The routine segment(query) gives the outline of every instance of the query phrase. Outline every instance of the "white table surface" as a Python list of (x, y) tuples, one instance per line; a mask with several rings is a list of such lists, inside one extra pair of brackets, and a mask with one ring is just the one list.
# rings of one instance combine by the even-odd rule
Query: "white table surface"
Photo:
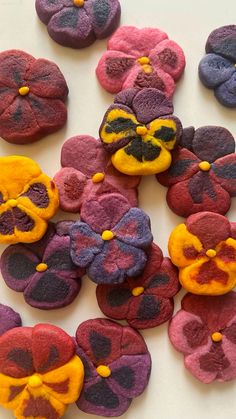
[[(96, 137), (104, 113), (112, 101), (112, 96), (104, 91), (99, 85), (95, 76), (95, 69), (100, 56), (106, 48), (106, 40), (96, 42), (93, 46), (80, 51), (62, 47), (55, 43), (48, 35), (45, 27), (38, 19), (34, 9), (34, 0), (0, 0), (0, 50), (21, 49), (37, 57), (43, 57), (56, 62), (64, 74), (69, 86), (70, 92), (68, 106), (68, 123), (64, 129), (34, 144), (26, 146), (11, 145), (0, 139), (0, 155), (18, 154), (27, 156), (36, 160), (48, 175), (53, 176), (60, 167), (60, 149), (65, 140), (76, 134), (89, 134)], [(168, 33), (169, 37), (181, 45), (185, 52), (187, 64), (185, 73), (178, 85), (174, 98), (175, 112), (185, 126), (221, 125), (227, 128), (236, 136), (236, 110), (225, 109), (214, 99), (213, 92), (203, 87), (198, 78), (197, 69), (199, 61), (204, 54), (205, 41), (212, 30), (220, 26), (235, 23), (236, 11), (236, 0), (203, 0), (120, 0), (122, 8), (122, 17), (121, 24), (142, 27), (159, 27)], [(231, 419), (235, 418), (236, 404), (236, 381), (223, 384), (217, 383), (206, 385), (200, 383), (184, 369), (183, 356), (175, 351), (168, 340), (166, 324), (160, 327), (142, 332), (152, 356), (153, 366), (149, 386), (143, 395), (134, 400), (123, 419)], [(0, 281), (0, 301), (11, 306), (21, 313), (24, 325), (33, 325), (39, 322), (49, 322), (60, 326), (73, 335), (78, 325), (86, 319), (102, 316), (95, 299), (95, 285), (85, 277), (81, 291), (74, 303), (63, 309), (45, 312), (32, 308), (24, 303), (23, 296), (7, 288), (4, 281)], [(165, 199), (166, 189), (157, 183), (154, 176), (143, 178), (140, 190), (140, 206), (151, 216), (153, 234), (156, 242), (167, 256), (167, 240), (171, 231), (181, 220), (168, 209)], [(80, 412), (75, 405), (70, 406), (64, 417), (68, 419), (90, 419), (98, 417)], [(236, 197), (228, 214), (229, 219), (235, 221), (236, 209)], [(13, 417), (12, 412), (0, 409), (0, 419), (9, 419)], [(56, 219), (72, 218), (70, 214), (59, 212)], [(175, 309), (179, 308), (180, 299), (184, 294), (183, 290), (176, 299)]]

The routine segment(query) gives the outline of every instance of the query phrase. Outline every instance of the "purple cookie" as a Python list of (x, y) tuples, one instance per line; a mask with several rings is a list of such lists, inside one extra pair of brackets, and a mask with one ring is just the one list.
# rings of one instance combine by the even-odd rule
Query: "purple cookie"
[(71, 137), (64, 143), (61, 153), (61, 161), (62, 169), (55, 175), (54, 180), (59, 190), (60, 206), (62, 210), (70, 212), (79, 212), (80, 208), (84, 201), (91, 197), (100, 195), (104, 193), (110, 193), (115, 192), (124, 195), (129, 201), (132, 207), (138, 205), (138, 187), (141, 178), (138, 176), (131, 177), (120, 173), (112, 166), (110, 155), (104, 149), (101, 142), (90, 136), (86, 135)]
[(221, 104), (227, 107), (236, 107), (236, 69), (235, 65), (236, 61), (236, 25), (229, 25), (218, 28), (211, 33), (208, 38), (206, 44), (206, 51), (207, 55), (202, 59), (199, 65), (199, 76), (203, 84), (207, 87), (213, 89), (216, 97)]
[(84, 363), (85, 371), (85, 376), (84, 387), (77, 403), (78, 408), (87, 413), (110, 417), (119, 416), (123, 414), (129, 407), (133, 399), (143, 393), (148, 383), (151, 370), (151, 358), (146, 345), (141, 335), (130, 327), (125, 327), (112, 321), (104, 319), (94, 319), (83, 322), (78, 328), (76, 333), (77, 349), (77, 353)]
[(77, 266), (87, 269), (87, 273), (91, 280), (99, 284), (103, 283), (110, 284), (122, 283), (126, 276), (136, 276), (140, 274), (144, 268), (147, 260), (146, 252), (151, 244), (153, 239), (150, 228), (150, 219), (140, 208), (131, 208), (129, 202), (121, 195), (114, 193), (100, 196), (85, 202), (81, 210), (81, 220), (73, 224), (70, 230), (71, 240), (71, 256), (73, 261)]
[(5, 305), (1, 304), (0, 305), (0, 336), (2, 335), (9, 330), (16, 327), (20, 327), (22, 323), (20, 315), (11, 308)]
[(102, 39), (108, 37), (117, 27), (119, 23), (121, 11), (120, 4), (118, 0), (45, 0), (36, 0), (35, 6), (38, 15), (42, 22), (47, 25), (48, 32), (52, 39), (61, 45), (77, 49), (86, 47), (90, 45), (97, 39)]
[(1, 259), (1, 270), (3, 278), (8, 286), (12, 289), (19, 292), (23, 292), (25, 300), (28, 304), (34, 307), (47, 310), (54, 309), (66, 306), (72, 302), (79, 293), (81, 285), (81, 281), (80, 277), (84, 274), (83, 270), (74, 265), (70, 256), (70, 239), (68, 231), (70, 227), (73, 223), (68, 221), (61, 221), (55, 225), (50, 224), (46, 234), (39, 242), (32, 244), (19, 244), (10, 246), (3, 252)]

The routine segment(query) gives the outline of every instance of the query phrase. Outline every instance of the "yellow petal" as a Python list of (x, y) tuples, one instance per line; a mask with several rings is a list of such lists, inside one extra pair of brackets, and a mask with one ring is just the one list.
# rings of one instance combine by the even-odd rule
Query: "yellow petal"
[[(100, 132), (100, 136), (103, 142), (107, 144), (112, 144), (110, 143), (116, 142), (122, 138), (131, 136), (132, 137), (136, 135), (136, 125), (140, 125), (135, 117), (135, 116), (121, 109), (112, 109), (107, 115), (106, 120)], [(114, 124), (115, 123), (120, 126), (120, 132), (115, 132), (110, 124)], [(125, 128), (125, 126), (129, 125), (130, 121), (130, 127)]]
[(191, 264), (196, 261), (196, 256), (191, 257), (195, 252), (198, 253), (202, 250), (203, 246), (198, 237), (189, 232), (185, 224), (181, 224), (175, 227), (170, 236), (168, 244), (169, 253), (172, 261), (177, 267), (183, 267), (187, 266)]
[(6, 408), (13, 409), (13, 410), (17, 408), (17, 407), (20, 403), (25, 392), (25, 385), (26, 387), (28, 381), (28, 377), (20, 378), (14, 378), (0, 373), (0, 405), (1, 405)]
[[(176, 133), (177, 129), (176, 124), (173, 120), (169, 119), (157, 119), (153, 121), (150, 124), (148, 132), (149, 134), (159, 140), (163, 146), (164, 147), (169, 150), (171, 150), (174, 148), (176, 141)], [(162, 134), (161, 136), (161, 132), (165, 131), (165, 129), (170, 129), (171, 131), (169, 132), (173, 131), (174, 136), (171, 136), (171, 138), (169, 141), (168, 139), (164, 140), (164, 135)], [(158, 133), (159, 131), (160, 135)]]

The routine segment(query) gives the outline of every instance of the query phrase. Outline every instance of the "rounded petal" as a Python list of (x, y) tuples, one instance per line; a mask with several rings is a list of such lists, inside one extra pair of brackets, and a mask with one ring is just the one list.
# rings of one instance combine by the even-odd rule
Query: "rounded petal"
[(211, 32), (207, 40), (206, 47), (206, 52), (212, 52), (216, 54), (222, 55), (224, 57), (229, 59), (235, 63), (236, 59), (235, 45), (236, 35), (236, 25), (228, 25), (218, 28)]
[(123, 283), (118, 285), (113, 285), (101, 284), (96, 287), (96, 295), (98, 304), (101, 310), (106, 316), (117, 320), (121, 320), (125, 319), (129, 310), (130, 304), (132, 304), (132, 295), (128, 282)]
[(156, 67), (161, 68), (165, 72), (169, 74), (173, 79), (177, 81), (181, 76), (184, 70), (185, 66), (185, 58), (184, 53), (182, 49), (178, 44), (171, 40), (166, 39), (158, 44), (150, 53), (149, 57), (152, 64)]
[(120, 4), (118, 0), (93, 0), (85, 2), (84, 7), (85, 10), (90, 17), (92, 21), (92, 25), (95, 35), (97, 39), (102, 39), (107, 37), (111, 35), (117, 27), (119, 23), (121, 12), (121, 8)]
[(71, 246), (71, 257), (74, 264), (81, 267), (85, 267), (89, 266), (94, 259), (96, 255), (100, 253), (104, 245), (104, 243), (100, 235), (94, 233), (92, 229), (85, 223), (81, 222), (77, 222), (70, 228)]
[(219, 159), (212, 165), (212, 169), (211, 176), (214, 181), (220, 184), (230, 195), (231, 196), (236, 196), (236, 153), (231, 154), (223, 157)]
[(193, 151), (200, 160), (207, 161), (211, 163), (217, 159), (231, 153), (234, 153), (235, 149), (235, 143), (233, 135), (225, 128), (218, 126), (204, 126), (197, 129), (193, 138), (192, 147)]
[(58, 189), (59, 193), (59, 197), (60, 207), (63, 211), (72, 212), (79, 212), (80, 209), (83, 202), (83, 194), (86, 186), (87, 180), (85, 175), (79, 171), (71, 167), (64, 167), (58, 172), (56, 174), (53, 179)]
[(162, 117), (166, 117), (162, 119), (164, 119), (168, 117), (166, 116), (171, 116), (173, 112), (173, 105), (170, 99), (166, 98), (165, 94), (156, 89), (150, 88), (145, 88), (141, 90), (138, 90), (136, 95), (134, 97), (132, 103), (132, 107), (138, 120), (142, 123), (147, 124), (157, 118)]
[[(159, 269), (156, 269), (156, 272), (150, 275), (146, 283), (147, 288), (145, 293), (159, 296), (165, 298), (169, 298), (175, 296), (180, 289), (180, 285), (178, 279), (178, 271), (169, 258), (165, 257), (163, 260)], [(146, 273), (146, 268), (144, 271), (144, 276)], [(148, 267), (147, 270), (148, 272)]]
[(35, 5), (37, 13), (39, 17), (43, 23), (48, 24), (52, 16), (56, 13), (63, 9), (63, 7), (67, 6), (71, 6), (71, 0), (58, 0), (55, 2), (50, 1), (52, 0), (36, 0), (36, 1)]
[(224, 58), (219, 55), (213, 54), (207, 54), (200, 62), (198, 70), (200, 79), (205, 86), (210, 88), (214, 88), (218, 86), (229, 79), (235, 71), (235, 68), (231, 62)]
[(28, 381), (28, 377), (20, 378), (15, 378), (2, 374), (0, 374), (1, 389), (0, 396), (0, 405), (8, 409), (16, 409), (21, 403), (22, 399), (25, 399), (26, 391), (25, 391)]
[(21, 323), (21, 318), (19, 314), (12, 309), (12, 308), (2, 304), (0, 304), (0, 336), (2, 335), (9, 330), (14, 328), (16, 327), (20, 327), (22, 322)]
[(209, 344), (199, 348), (197, 351), (185, 357), (185, 367), (199, 380), (206, 384), (213, 382), (217, 378), (218, 374), (221, 374), (222, 369), (229, 366), (229, 361), (225, 356), (220, 346), (219, 345), (219, 350), (212, 349), (214, 347), (210, 341)]
[(0, 66), (1, 70), (0, 81), (0, 85), (2, 85), (16, 89), (20, 88), (23, 84), (27, 72), (31, 65), (35, 62), (35, 58), (23, 51), (19, 50), (8, 50), (0, 53)]
[(219, 102), (223, 105), (229, 107), (236, 107), (236, 71), (235, 71), (229, 80), (225, 82), (218, 87), (217, 87), (215, 91), (215, 95)]
[(168, 248), (171, 260), (177, 267), (182, 268), (186, 266), (190, 265), (194, 262), (196, 258), (203, 248), (202, 244), (197, 236), (189, 232), (185, 224), (181, 224), (174, 228), (169, 238)]
[(138, 208), (131, 208), (122, 218), (119, 222), (113, 229), (114, 234), (117, 239), (127, 244), (135, 247), (139, 247), (145, 249), (149, 247), (153, 239), (153, 237), (150, 228), (150, 220), (148, 216), (144, 212), (144, 211)]
[(15, 88), (9, 88), (0, 83), (0, 115), (10, 106), (18, 94)]

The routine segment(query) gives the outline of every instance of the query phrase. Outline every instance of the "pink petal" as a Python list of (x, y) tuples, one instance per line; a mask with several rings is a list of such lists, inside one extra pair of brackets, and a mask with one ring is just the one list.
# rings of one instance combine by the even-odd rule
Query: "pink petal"
[(81, 206), (83, 201), (83, 195), (87, 180), (85, 176), (80, 172), (74, 168), (66, 167), (57, 172), (53, 179), (59, 191), (60, 208), (64, 211), (73, 212), (79, 212)]
[(165, 72), (171, 75), (174, 80), (178, 80), (182, 74), (185, 67), (185, 57), (183, 51), (178, 44), (173, 41), (166, 39), (157, 45), (151, 52), (149, 56), (152, 65), (161, 68)]

